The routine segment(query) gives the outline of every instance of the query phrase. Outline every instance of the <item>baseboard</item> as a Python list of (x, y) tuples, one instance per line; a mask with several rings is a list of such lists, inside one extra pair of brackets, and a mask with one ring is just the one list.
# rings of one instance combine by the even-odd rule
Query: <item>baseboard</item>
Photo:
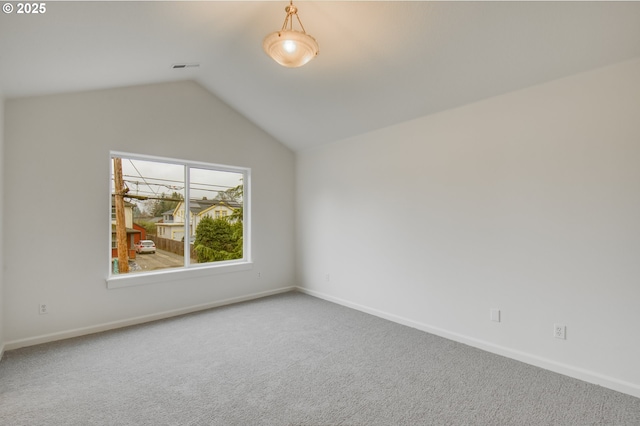
[(601, 386), (636, 397), (640, 398), (640, 385), (624, 381), (598, 373), (557, 362), (553, 360), (491, 343), (483, 340), (460, 334), (409, 319), (352, 302), (310, 289), (297, 287), (297, 291), (363, 312), (423, 331), (499, 355), (503, 356), (561, 374), (583, 381)]
[(5, 349), (5, 345), (4, 343), (0, 343), (0, 362), (2, 361)]
[(291, 286), (235, 297), (173, 310), (147, 315), (91, 326), (43, 335), (6, 342), (1, 349), (11, 350), (34, 345), (86, 335), (110, 330), (168, 318), (208, 309), (261, 298), (291, 291), (297, 290), (297, 287)]

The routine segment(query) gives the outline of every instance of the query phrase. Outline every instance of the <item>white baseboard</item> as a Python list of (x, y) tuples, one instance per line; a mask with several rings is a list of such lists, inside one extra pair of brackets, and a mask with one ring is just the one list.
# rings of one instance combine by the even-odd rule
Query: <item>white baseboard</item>
[(483, 340), (460, 334), (375, 309), (313, 290), (297, 287), (296, 289), (300, 292), (338, 304), (426, 332), (471, 346), (492, 353), (503, 356), (590, 383), (598, 385), (636, 397), (640, 398), (640, 385), (610, 377), (602, 374), (557, 362), (553, 360), (491, 343)]
[(10, 350), (59, 340), (91, 334), (124, 327), (172, 317), (217, 307), (261, 298), (291, 291), (297, 290), (297, 287), (292, 286), (250, 294), (183, 308), (147, 315), (91, 326), (43, 335), (6, 342), (1, 349)]

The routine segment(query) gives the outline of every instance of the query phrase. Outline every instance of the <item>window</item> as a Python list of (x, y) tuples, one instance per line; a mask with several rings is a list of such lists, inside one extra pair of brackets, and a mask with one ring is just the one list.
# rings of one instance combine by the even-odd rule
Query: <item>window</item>
[[(249, 220), (247, 212), (250, 169), (245, 168), (121, 153), (112, 153), (110, 159), (111, 168), (110, 191), (111, 200), (110, 279), (177, 271), (230, 266), (249, 263)], [(144, 240), (152, 241), (155, 246), (152, 250), (140, 242)]]

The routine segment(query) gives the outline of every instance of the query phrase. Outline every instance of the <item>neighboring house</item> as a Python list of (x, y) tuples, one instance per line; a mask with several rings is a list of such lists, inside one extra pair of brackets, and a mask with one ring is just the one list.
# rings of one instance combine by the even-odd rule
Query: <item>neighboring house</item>
[(174, 210), (169, 210), (162, 213), (162, 217), (156, 224), (156, 233), (158, 237), (169, 239), (177, 240), (181, 240), (184, 234), (184, 227), (182, 223), (174, 223)]
[[(195, 236), (196, 229), (203, 217), (210, 217), (214, 219), (230, 217), (236, 209), (241, 207), (240, 203), (234, 201), (215, 199), (203, 199), (199, 200), (190, 200), (189, 207), (189, 216), (190, 232), (191, 236)], [(172, 216), (171, 222), (164, 221), (156, 224), (158, 236), (164, 238), (180, 241), (182, 241), (185, 235), (184, 226), (185, 221), (184, 202), (180, 202), (173, 211), (163, 213), (163, 217)]]
[(173, 223), (174, 219), (173, 212), (174, 214), (174, 210), (169, 210), (162, 213), (162, 222), (165, 223)]
[[(133, 227), (133, 210), (134, 204), (125, 201), (125, 206), (124, 210), (125, 214), (125, 225), (128, 229)], [(112, 225), (116, 224), (115, 200), (115, 198), (112, 194), (111, 207), (111, 217)]]
[(146, 232), (147, 232), (145, 228), (140, 225), (136, 223), (133, 223), (133, 229), (140, 232), (139, 234), (135, 234), (134, 237), (135, 237), (134, 242), (137, 243), (141, 240), (145, 240), (147, 239)]
[[(136, 256), (134, 247), (135, 243), (145, 238), (146, 232), (142, 227), (133, 223), (133, 204), (125, 201), (125, 206), (124, 210), (125, 214), (125, 226), (127, 234), (127, 239), (129, 247), (129, 258), (133, 260)], [(111, 238), (112, 252), (112, 258), (118, 258), (118, 253), (116, 239), (116, 218), (114, 196), (112, 196), (111, 211), (111, 222), (112, 234)]]

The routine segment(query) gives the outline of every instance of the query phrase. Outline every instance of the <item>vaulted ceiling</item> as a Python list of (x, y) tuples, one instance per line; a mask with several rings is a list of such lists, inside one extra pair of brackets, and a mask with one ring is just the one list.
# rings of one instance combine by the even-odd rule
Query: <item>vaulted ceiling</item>
[[(282, 27), (287, 1), (105, 2), (47, 2), (44, 15), (0, 14), (0, 94), (8, 98), (190, 79), (196, 81), (292, 149), (301, 150), (526, 87), (615, 63), (640, 57), (640, 2), (544, 2), (296, 1), (305, 30), (316, 38), (320, 46), (319, 56), (301, 69), (282, 68), (265, 55), (261, 47), (263, 36)], [(172, 69), (175, 63), (196, 63), (199, 67)]]

